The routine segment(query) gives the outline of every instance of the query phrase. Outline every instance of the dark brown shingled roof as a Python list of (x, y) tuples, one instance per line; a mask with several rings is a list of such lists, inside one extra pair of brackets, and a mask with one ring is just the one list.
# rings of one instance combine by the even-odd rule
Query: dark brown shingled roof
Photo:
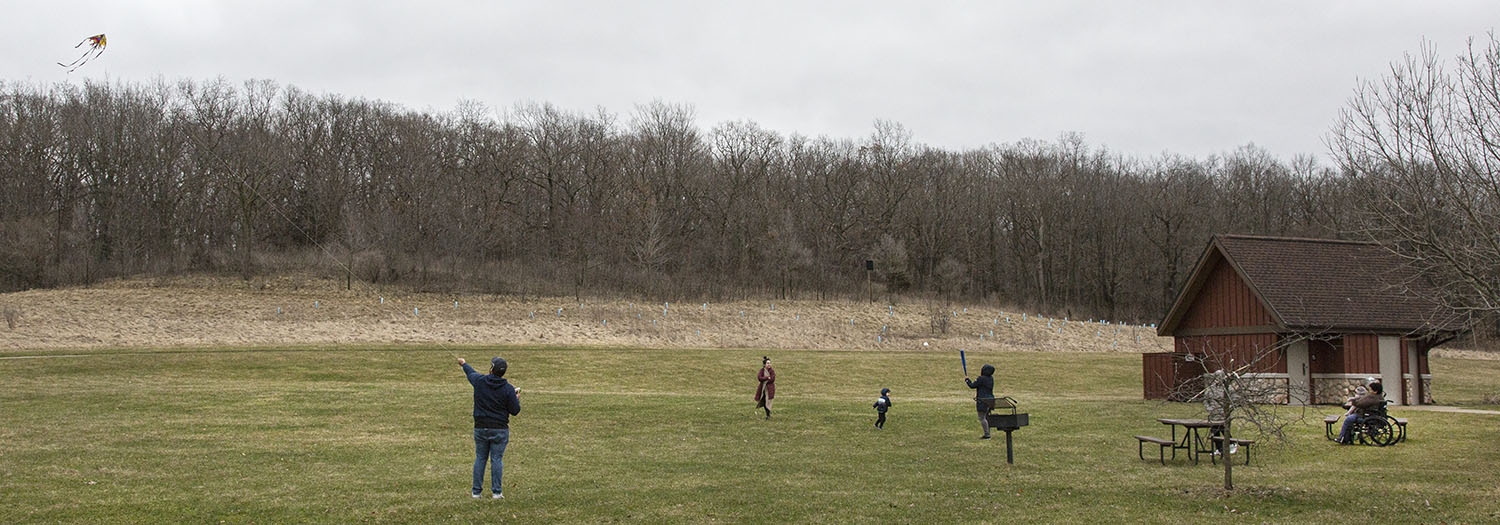
[[(1210, 250), (1217, 248), (1259, 297), (1282, 328), (1294, 331), (1365, 331), (1406, 333), (1456, 330), (1461, 326), (1455, 318), (1424, 298), (1432, 297), (1430, 287), (1423, 278), (1399, 259), (1374, 243), (1333, 240), (1232, 235), (1218, 235), (1211, 241)], [(1178, 320), (1173, 314), (1190, 306), (1193, 298), (1180, 298), (1162, 326), (1164, 333)], [(1196, 290), (1191, 280), (1199, 277), (1196, 271), (1183, 291)]]

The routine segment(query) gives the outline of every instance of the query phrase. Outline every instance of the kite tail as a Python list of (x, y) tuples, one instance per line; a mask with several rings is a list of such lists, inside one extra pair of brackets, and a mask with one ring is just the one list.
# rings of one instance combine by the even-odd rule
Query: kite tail
[(64, 67), (71, 67), (79, 64), (79, 62), (84, 60), (87, 56), (95, 50), (91, 48), (92, 49), (87, 50), (79, 57), (72, 62), (65, 64), (59, 62), (58, 65)]
[(99, 56), (104, 52), (104, 48), (99, 48), (97, 53), (92, 56), (88, 56), (86, 52), (85, 56), (88, 57), (82, 61), (68, 70), (68, 73), (75, 71), (79, 68), (88, 63)]

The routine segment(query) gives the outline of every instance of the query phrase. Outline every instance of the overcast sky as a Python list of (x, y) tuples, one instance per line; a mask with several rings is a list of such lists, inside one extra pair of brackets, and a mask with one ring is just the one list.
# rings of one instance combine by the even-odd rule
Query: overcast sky
[[(1081, 132), (1089, 143), (1131, 155), (1152, 156), (1166, 151), (1196, 156), (1223, 153), (1252, 142), (1280, 156), (1326, 153), (1321, 138), (1360, 78), (1379, 78), (1392, 62), (1429, 39), (1446, 58), (1463, 51), (1467, 38), (1484, 39), (1500, 16), (1500, 2), (944, 2), (812, 1), (556, 2), (284, 2), (280, 1), (32, 2), (0, 1), (0, 80), (51, 83), (102, 79), (131, 82), (186, 78), (269, 79), (319, 93), (384, 100), (419, 110), (451, 111), (460, 100), (475, 100), (501, 111), (523, 101), (548, 102), (568, 110), (606, 109), (625, 118), (641, 103), (657, 100), (694, 106), (702, 129), (727, 120), (750, 120), (783, 133), (853, 138), (869, 135), (877, 118), (905, 125), (919, 142), (955, 150), (1029, 138), (1053, 140), (1062, 132)], [(71, 75), (55, 64), (75, 58), (74, 43), (99, 32), (109, 35), (107, 52)]]

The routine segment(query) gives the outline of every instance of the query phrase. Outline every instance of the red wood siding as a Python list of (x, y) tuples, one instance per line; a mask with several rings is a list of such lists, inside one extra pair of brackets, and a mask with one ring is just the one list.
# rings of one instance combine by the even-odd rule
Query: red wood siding
[(1259, 300), (1228, 263), (1220, 258), (1194, 297), (1190, 306), (1178, 327), (1187, 329), (1253, 326), (1268, 326), (1273, 324), (1272, 318)]
[[(1181, 337), (1174, 338), (1175, 351), (1203, 355), (1207, 354), (1220, 355), (1233, 359), (1235, 363), (1245, 363), (1253, 360), (1259, 350), (1273, 347), (1277, 342), (1277, 334), (1261, 334), (1223, 335)], [(1283, 355), (1279, 354), (1263, 360), (1253, 372), (1266, 373), (1286, 373), (1286, 362)], [(1228, 368), (1229, 364), (1219, 365)]]
[(1369, 374), (1373, 376), (1379, 374), (1379, 357), (1378, 336), (1373, 334), (1346, 334), (1343, 339), (1343, 345), (1337, 361), (1340, 366), (1336, 373)]
[(1167, 398), (1176, 384), (1174, 360), (1179, 354), (1167, 353), (1143, 353), (1143, 389), (1144, 399), (1153, 400)]
[(1310, 340), (1308, 343), (1311, 373), (1341, 373), (1341, 361), (1339, 361), (1339, 351), (1336, 341)]
[(1418, 370), (1419, 374), (1430, 374), (1428, 367), (1428, 355), (1431, 348), (1424, 345), (1417, 345), (1418, 365)]

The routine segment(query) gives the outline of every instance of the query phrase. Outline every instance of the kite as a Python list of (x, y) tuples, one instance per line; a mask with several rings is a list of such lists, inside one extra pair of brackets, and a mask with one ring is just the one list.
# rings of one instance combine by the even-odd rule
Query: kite
[(79, 58), (68, 64), (58, 63), (59, 66), (66, 68), (71, 68), (67, 71), (70, 73), (102, 54), (104, 52), (107, 42), (104, 34), (98, 34), (85, 39), (75, 46), (75, 49), (88, 43), (90, 47)]

